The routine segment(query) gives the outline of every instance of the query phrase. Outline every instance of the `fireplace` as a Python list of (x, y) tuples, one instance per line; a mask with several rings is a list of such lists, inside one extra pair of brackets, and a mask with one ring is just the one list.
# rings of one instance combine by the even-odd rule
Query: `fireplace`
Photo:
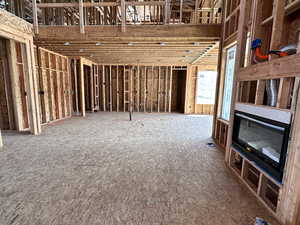
[(263, 117), (236, 110), (235, 112), (233, 134), (233, 147), (242, 153), (246, 157), (257, 164), (257, 165), (271, 176), (280, 182), (282, 182), (283, 173), (286, 159), (290, 125), (287, 121), (278, 121)]

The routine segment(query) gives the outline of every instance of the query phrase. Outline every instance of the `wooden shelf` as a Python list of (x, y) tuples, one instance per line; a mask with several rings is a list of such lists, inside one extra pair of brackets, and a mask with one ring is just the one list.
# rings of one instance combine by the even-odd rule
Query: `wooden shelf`
[(217, 144), (223, 149), (225, 150), (227, 145), (227, 140), (228, 128), (229, 124), (228, 121), (226, 121), (222, 119), (218, 118), (216, 121), (216, 127), (214, 135), (214, 139), (216, 143)]
[(281, 190), (283, 185), (277, 181), (268, 174), (254, 163), (247, 158), (244, 154), (233, 148), (231, 148), (230, 153), (230, 161), (229, 163), (230, 167), (233, 171), (240, 179), (245, 185), (258, 199), (264, 205), (276, 216), (278, 203), (280, 199)]

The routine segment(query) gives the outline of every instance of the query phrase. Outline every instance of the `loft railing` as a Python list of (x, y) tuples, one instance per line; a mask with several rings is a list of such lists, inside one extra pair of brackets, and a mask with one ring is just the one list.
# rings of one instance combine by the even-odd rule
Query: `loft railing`
[(0, 8), (5, 10), (27, 21), (28, 22), (32, 23), (32, 5), (31, 1), (27, 0), (17, 1), (19, 0), (0, 0)]
[(33, 11), (36, 12), (34, 16), (34, 26), (37, 33), (38, 29), (38, 26), (44, 25), (51, 26), (80, 26), (82, 34), (84, 31), (84, 27), (94, 25), (118, 25), (122, 27), (122, 31), (125, 31), (125, 27), (128, 25), (152, 25), (175, 24), (221, 24), (221, 11), (217, 8), (201, 8), (193, 6), (192, 8), (183, 7), (182, 2), (179, 7), (175, 1), (171, 0), (147, 1), (128, 1), (123, 0), (112, 2), (93, 2), (83, 2), (83, 0), (77, 0), (76, 2), (58, 3), (36, 3), (37, 0), (33, 0)]

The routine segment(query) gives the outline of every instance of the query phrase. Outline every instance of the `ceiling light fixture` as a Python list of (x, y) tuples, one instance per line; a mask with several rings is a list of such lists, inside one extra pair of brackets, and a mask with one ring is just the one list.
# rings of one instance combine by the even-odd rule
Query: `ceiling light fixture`
[(135, 44), (131, 42), (130, 43), (129, 41), (128, 46), (133, 46)]
[(69, 46), (70, 44), (70, 42), (65, 42), (64, 44), (65, 46)]
[(160, 42), (160, 44), (159, 42), (160, 46), (165, 46), (167, 44), (164, 42)]
[(193, 45), (195, 46), (199, 46), (199, 42), (194, 42)]
[(101, 46), (103, 44), (101, 42), (97, 42), (96, 45), (97, 46)]

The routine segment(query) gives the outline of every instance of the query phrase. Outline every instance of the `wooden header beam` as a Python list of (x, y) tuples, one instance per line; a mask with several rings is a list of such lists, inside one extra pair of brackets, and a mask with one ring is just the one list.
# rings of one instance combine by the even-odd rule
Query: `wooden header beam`
[(120, 41), (125, 38), (128, 41), (156, 41), (160, 42), (163, 40), (168, 42), (167, 38), (174, 41), (178, 39), (183, 40), (195, 40), (195, 38), (203, 40), (215, 41), (220, 39), (221, 25), (211, 24), (206, 25), (144, 25), (142, 26), (136, 25), (127, 26), (126, 32), (122, 32), (114, 26), (85, 26), (85, 35), (80, 34), (78, 31), (78, 27), (74, 26), (39, 26), (39, 34), (35, 36), (37, 41), (60, 41), (64, 40), (69, 42), (74, 41), (87, 41), (91, 42), (95, 41), (97, 42), (106, 39), (112, 41), (116, 40)]
[[(36, 5), (39, 8), (62, 8), (73, 7), (78, 8), (80, 4), (76, 3), (40, 3)], [(121, 2), (83, 2), (82, 6), (85, 7), (106, 7), (121, 6)], [(164, 6), (166, 3), (166, 1), (158, 1), (138, 2), (132, 2), (126, 1), (125, 4), (127, 6)]]

